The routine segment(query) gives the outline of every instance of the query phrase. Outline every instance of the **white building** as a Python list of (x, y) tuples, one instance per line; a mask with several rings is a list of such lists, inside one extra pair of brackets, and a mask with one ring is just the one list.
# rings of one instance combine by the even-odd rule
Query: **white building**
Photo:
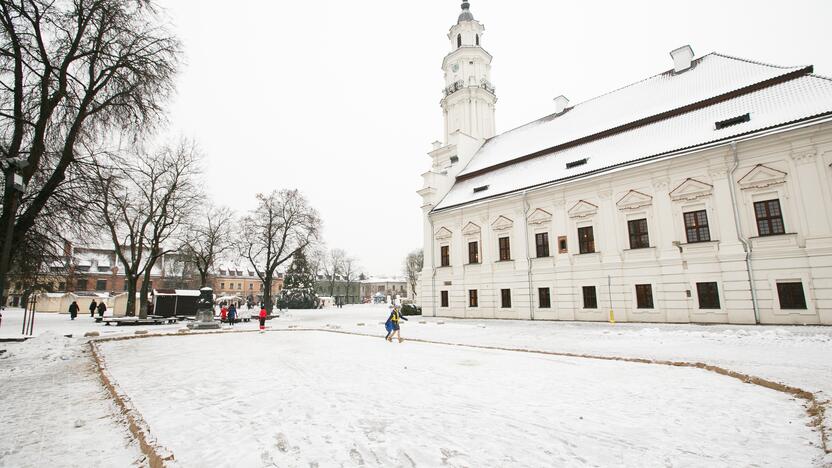
[(782, 67), (713, 53), (696, 58), (688, 45), (671, 52), (674, 68), (574, 106), (563, 96), (556, 98), (554, 114), (494, 136), (494, 88), (489, 81), (491, 56), (482, 48), (484, 27), (472, 17), (467, 1), (458, 22), (449, 32), (451, 50), (443, 62), (447, 86), (442, 104), (445, 121), (445, 141), (435, 143), (423, 189), (425, 265), (420, 280), (420, 301), (425, 315), (464, 317), (561, 320), (608, 320), (612, 309), (617, 321), (814, 324), (832, 324), (832, 80), (812, 74), (812, 66)]

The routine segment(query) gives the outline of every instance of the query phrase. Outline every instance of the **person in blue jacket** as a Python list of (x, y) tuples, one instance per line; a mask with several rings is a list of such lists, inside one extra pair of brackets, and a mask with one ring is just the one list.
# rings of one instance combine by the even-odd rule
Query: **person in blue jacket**
[(399, 321), (402, 320), (408, 321), (408, 319), (400, 314), (400, 312), (398, 308), (392, 305), (391, 306), (392, 310), (387, 320), (390, 325), (388, 328), (388, 333), (385, 340), (392, 342), (394, 336), (397, 337), (400, 344), (403, 340), (400, 335), (400, 330)]
[(228, 321), (233, 327), (233, 323), (234, 325), (237, 314), (236, 305), (232, 303), (229, 307), (228, 312)]

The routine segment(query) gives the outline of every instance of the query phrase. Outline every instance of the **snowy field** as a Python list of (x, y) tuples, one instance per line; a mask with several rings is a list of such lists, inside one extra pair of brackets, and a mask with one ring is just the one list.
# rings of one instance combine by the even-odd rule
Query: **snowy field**
[[(832, 466), (832, 456), (822, 454), (819, 432), (808, 424), (802, 400), (702, 370), (456, 347), (414, 342), (390, 344), (378, 338), (288, 329), (292, 327), (383, 335), (384, 306), (349, 306), (339, 310), (294, 311), (268, 323), (275, 332), (234, 334), (223, 331), (214, 336), (162, 337), (100, 344), (110, 372), (146, 420), (159, 444), (174, 452), (179, 466), (364, 466), (819, 466)], [(0, 433), (0, 466), (126, 466), (143, 463), (92, 371), (82, 334), (93, 329), (106, 336), (133, 335), (135, 327), (106, 327), (82, 316), (72, 322), (67, 315), (37, 314), (35, 333), (48, 333), (26, 343), (0, 344)], [(704, 362), (810, 390), (828, 403), (832, 390), (832, 329), (825, 327), (765, 327), (454, 320), (414, 317), (402, 324), (403, 337), (453, 343), (585, 354)], [(6, 310), (0, 330), (0, 337), (20, 336), (20, 310)], [(156, 334), (175, 333), (181, 325), (142, 328)], [(257, 323), (235, 325), (238, 330), (254, 330)]]
[(802, 405), (787, 396), (700, 370), (460, 348), (422, 343), (390, 344), (380, 339), (313, 331), (149, 339), (105, 343), (102, 348), (112, 374), (145, 418), (159, 441), (175, 453), (180, 466), (523, 466), (747, 466), (758, 462), (771, 466), (810, 466), (819, 454)]

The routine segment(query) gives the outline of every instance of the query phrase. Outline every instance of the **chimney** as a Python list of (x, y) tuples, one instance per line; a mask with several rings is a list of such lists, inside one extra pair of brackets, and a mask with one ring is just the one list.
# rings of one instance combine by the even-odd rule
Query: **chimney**
[(674, 63), (674, 73), (680, 73), (690, 68), (694, 57), (694, 53), (690, 45), (685, 45), (670, 52), (672, 58)]
[(561, 95), (554, 99), (555, 105), (555, 113), (561, 114), (567, 107), (569, 103), (569, 101), (565, 96)]

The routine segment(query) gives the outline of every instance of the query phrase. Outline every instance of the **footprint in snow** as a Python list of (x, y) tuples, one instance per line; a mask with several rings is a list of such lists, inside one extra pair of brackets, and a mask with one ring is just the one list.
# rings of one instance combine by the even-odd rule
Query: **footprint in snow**
[(350, 450), (350, 456), (353, 461), (358, 465), (364, 465), (364, 460), (361, 454), (354, 448)]
[(288, 447), (288, 442), (285, 435), (282, 433), (278, 433), (276, 437), (276, 445), (278, 449), (279, 450), (284, 453), (288, 452), (289, 445)]

